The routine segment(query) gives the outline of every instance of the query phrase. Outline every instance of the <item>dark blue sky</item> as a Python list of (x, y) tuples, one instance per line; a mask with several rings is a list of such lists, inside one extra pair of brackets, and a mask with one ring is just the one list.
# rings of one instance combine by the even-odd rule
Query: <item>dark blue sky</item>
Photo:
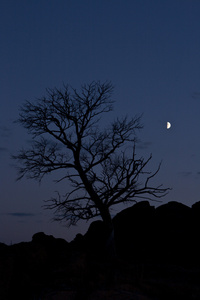
[[(146, 156), (152, 153), (153, 157), (150, 167), (151, 171), (156, 169), (158, 163), (163, 159), (162, 168), (155, 181), (174, 188), (163, 200), (163, 204), (174, 199), (190, 206), (200, 200), (199, 190), (200, 174), (200, 62), (200, 1), (196, 0), (136, 0), (108, 0), (95, 1), (84, 0), (30, 1), (1, 0), (0, 5), (0, 58), (1, 62), (0, 75), (0, 165), (0, 241), (7, 243), (31, 240), (32, 235), (38, 231), (71, 240), (77, 232), (85, 233), (87, 226), (82, 223), (70, 230), (56, 223), (51, 223), (52, 213), (41, 208), (44, 199), (50, 198), (55, 190), (66, 188), (53, 185), (51, 177), (47, 177), (40, 186), (37, 182), (25, 180), (19, 182), (15, 181), (17, 175), (10, 157), (21, 147), (27, 145), (29, 138), (25, 131), (13, 122), (18, 116), (18, 108), (26, 99), (31, 100), (44, 95), (46, 88), (62, 87), (63, 83), (68, 83), (77, 88), (82, 84), (97, 80), (111, 80), (115, 87), (113, 98), (116, 102), (114, 111), (109, 118), (127, 114), (131, 117), (142, 112), (144, 128), (139, 134), (141, 141), (137, 153)], [(167, 120), (173, 125), (170, 130), (165, 129)]]

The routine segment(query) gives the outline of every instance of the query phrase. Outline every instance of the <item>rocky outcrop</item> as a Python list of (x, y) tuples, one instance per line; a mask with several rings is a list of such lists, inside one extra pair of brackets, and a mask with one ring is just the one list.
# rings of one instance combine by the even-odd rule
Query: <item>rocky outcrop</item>
[[(41, 232), (34, 235), (31, 242), (17, 244), (9, 246), (0, 243), (0, 299), (49, 299), (53, 299), (53, 295), (61, 293), (70, 299), (95, 299), (96, 295), (113, 293), (118, 289), (116, 299), (121, 299), (123, 292), (129, 293), (130, 297), (135, 297), (136, 286), (139, 278), (141, 293), (147, 299), (151, 299), (147, 292), (147, 288), (158, 300), (163, 293), (163, 286), (167, 286), (165, 292), (169, 299), (177, 299), (181, 295), (180, 299), (193, 293), (195, 299), (200, 299), (200, 255), (199, 237), (200, 233), (200, 202), (195, 203), (191, 208), (178, 202), (171, 202), (161, 205), (156, 208), (147, 201), (142, 201), (118, 213), (113, 220), (115, 231), (115, 240), (118, 259), (114, 268), (103, 257), (107, 237), (103, 221), (93, 221), (85, 235), (78, 234), (70, 244), (63, 239), (59, 239)], [(127, 286), (119, 289), (125, 282)], [(176, 297), (172, 298), (172, 292)], [(174, 287), (174, 282), (178, 285)]]
[(117, 214), (113, 220), (115, 228), (116, 245), (119, 253), (122, 257), (128, 257), (133, 260), (137, 261), (150, 262), (174, 263), (179, 264), (192, 264), (190, 263), (200, 264), (199, 254), (200, 248), (198, 240), (198, 236), (200, 235), (200, 203), (195, 204), (191, 208), (181, 203), (173, 201), (166, 204), (161, 205), (156, 208), (152, 206), (147, 201), (143, 201), (136, 204), (131, 207), (124, 210)]
[(118, 253), (123, 257), (129, 257), (130, 259), (139, 260), (144, 259), (149, 252), (151, 248), (151, 241), (154, 230), (155, 208), (146, 201), (141, 202), (137, 203), (131, 207), (124, 210), (119, 213), (115, 216), (113, 220), (115, 231), (115, 235), (116, 245)]
[(166, 204), (160, 206), (156, 209), (155, 220), (156, 225), (155, 230), (155, 235), (157, 254), (157, 259), (167, 262), (181, 263), (183, 264), (188, 262), (191, 257), (191, 253), (190, 249), (191, 243), (191, 233), (193, 229), (192, 210), (187, 206), (181, 203), (172, 201)]
[[(57, 239), (52, 236), (45, 235), (44, 233), (38, 233), (33, 236), (32, 242), (24, 242), (10, 246), (0, 246), (0, 299), (17, 299), (16, 295), (20, 295), (20, 299), (34, 299), (40, 291), (42, 286), (47, 287), (52, 284), (52, 275), (56, 270), (58, 265), (65, 265), (65, 261), (67, 256), (68, 244), (65, 240)], [(31, 298), (26, 298), (28, 294)]]

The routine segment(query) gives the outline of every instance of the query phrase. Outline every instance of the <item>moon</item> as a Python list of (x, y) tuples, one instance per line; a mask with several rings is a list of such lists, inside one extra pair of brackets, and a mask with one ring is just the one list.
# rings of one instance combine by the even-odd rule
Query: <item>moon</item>
[(171, 123), (169, 122), (167, 122), (167, 129), (170, 129), (171, 127)]

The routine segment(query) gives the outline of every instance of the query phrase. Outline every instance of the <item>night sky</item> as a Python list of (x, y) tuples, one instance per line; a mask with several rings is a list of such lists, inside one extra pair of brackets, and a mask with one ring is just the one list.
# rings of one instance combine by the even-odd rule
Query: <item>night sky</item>
[[(200, 57), (200, 0), (126, 0), (122, 1), (114, 0), (78, 0), (74, 1), (66, 0), (1, 0), (0, 5), (0, 111), (0, 192), (0, 242), (8, 244), (31, 240), (33, 234), (40, 231), (70, 240), (74, 238), (77, 232), (85, 233), (89, 224), (79, 222), (76, 227), (69, 229), (58, 223), (52, 222), (53, 212), (42, 209), (43, 200), (51, 198), (55, 190), (66, 190), (67, 184), (60, 186), (52, 183), (53, 177), (47, 176), (40, 185), (35, 181), (24, 179), (16, 182), (17, 172), (10, 157), (29, 143), (30, 138), (22, 127), (12, 122), (18, 118), (19, 108), (25, 100), (33, 100), (44, 95), (46, 88), (62, 87), (64, 82), (78, 88), (82, 84), (97, 80), (103, 81), (110, 80), (115, 87), (113, 97), (116, 102), (114, 112), (107, 116), (108, 120), (118, 116), (143, 114), (142, 122), (145, 128), (137, 134), (140, 140), (136, 152), (147, 157), (152, 153), (153, 157), (148, 169), (154, 171), (162, 160), (162, 167), (154, 181), (174, 189), (161, 202), (173, 201), (179, 201), (189, 206), (200, 200), (199, 184), (200, 180)], [(167, 130), (166, 125), (168, 120), (173, 126)]]

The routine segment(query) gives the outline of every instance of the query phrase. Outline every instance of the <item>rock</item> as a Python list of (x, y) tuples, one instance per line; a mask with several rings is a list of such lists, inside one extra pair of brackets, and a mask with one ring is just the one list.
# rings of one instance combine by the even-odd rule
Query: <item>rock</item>
[(66, 247), (68, 244), (69, 243), (65, 240), (61, 238), (56, 238), (51, 235), (47, 235), (43, 233), (45, 232), (41, 232), (34, 234), (32, 238), (32, 242), (35, 243), (46, 246), (54, 246), (52, 245), (56, 244), (56, 246), (63, 247), (61, 246)]
[(69, 247), (69, 243), (65, 240), (60, 238), (56, 238), (51, 235), (47, 235), (42, 232), (40, 232), (35, 234), (34, 234), (32, 238), (32, 244), (35, 248), (36, 249), (43, 249), (43, 251), (46, 251), (48, 258), (51, 262), (61, 261), (62, 259), (63, 256), (64, 258), (69, 251), (70, 251)]
[(195, 203), (192, 206), (192, 217), (194, 222), (194, 226), (196, 226), (196, 230), (197, 228), (199, 232), (200, 226), (200, 201)]
[[(120, 212), (113, 218), (116, 246), (119, 256), (114, 271), (106, 260), (102, 259), (107, 239), (106, 231), (102, 221), (93, 222), (84, 236), (79, 234), (70, 244), (63, 239), (59, 239), (41, 232), (35, 234), (31, 242), (15, 244), (10, 246), (0, 243), (0, 299), (50, 299), (56, 292), (72, 298), (83, 292), (93, 297), (99, 289), (101, 294), (103, 285), (108, 293), (111, 287), (108, 283), (115, 284), (114, 291), (123, 282), (131, 283), (138, 282), (138, 278), (145, 277), (144, 283), (152, 284), (153, 293), (160, 288), (160, 295), (163, 295), (162, 287), (166, 284), (170, 300), (173, 291), (188, 284), (184, 293), (195, 294), (195, 290), (190, 292), (190, 288), (196, 284), (195, 288), (198, 295), (200, 280), (200, 248), (199, 244), (200, 222), (200, 202), (195, 203), (192, 208), (175, 201), (155, 207), (150, 205), (148, 201), (142, 201)], [(167, 284), (171, 281), (173, 289), (171, 293)], [(49, 298), (41, 297), (49, 294)], [(118, 280), (116, 284), (113, 279)]]
[(196, 211), (200, 212), (200, 201), (197, 202), (192, 205), (192, 209), (195, 211)]
[(200, 250), (200, 244), (199, 240), (200, 234), (200, 200), (192, 205), (192, 220), (190, 228), (192, 229), (190, 229), (191, 243), (190, 241), (191, 247), (191, 257), (193, 257), (193, 263), (200, 265), (200, 254), (199, 256)]
[(92, 222), (89, 227), (87, 232), (86, 233), (83, 238), (83, 240), (85, 247), (86, 250), (91, 257), (96, 258), (104, 256), (105, 247), (107, 239), (107, 234), (105, 226), (103, 222), (104, 221), (98, 220), (93, 222)]
[(8, 250), (8, 246), (6, 244), (2, 243), (0, 243), (0, 257), (2, 255)]
[(32, 242), (24, 242), (8, 246), (0, 245), (0, 265), (1, 269), (0, 276), (0, 298), (5, 299), (13, 299), (17, 298), (24, 299), (34, 299), (40, 292), (44, 288), (55, 285), (58, 280), (59, 274), (63, 269), (68, 270), (64, 267), (68, 264), (69, 254), (69, 245), (64, 239), (57, 239), (52, 236), (48, 236), (43, 233), (38, 233), (33, 236)]
[(122, 211), (116, 215), (113, 219), (114, 226), (115, 230), (115, 234), (116, 246), (119, 254), (126, 257), (131, 257), (139, 261), (143, 256), (143, 259), (148, 257), (150, 254), (151, 239), (154, 231), (154, 220), (155, 208), (150, 205), (148, 201), (142, 201)]
[(191, 208), (179, 202), (172, 201), (168, 203), (160, 206), (156, 208), (155, 219), (155, 237), (157, 253), (157, 258), (165, 261), (166, 262), (171, 262), (183, 263), (187, 260), (190, 255), (189, 250), (190, 239), (191, 227)]

